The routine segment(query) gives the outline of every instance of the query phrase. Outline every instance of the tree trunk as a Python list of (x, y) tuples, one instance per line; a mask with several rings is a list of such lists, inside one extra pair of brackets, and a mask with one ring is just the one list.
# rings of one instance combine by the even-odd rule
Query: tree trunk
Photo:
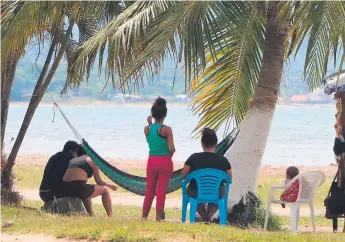
[(284, 43), (287, 36), (287, 30), (280, 31), (275, 24), (275, 16), (274, 5), (268, 9), (267, 17), (264, 49), (262, 65), (253, 99), (243, 124), (240, 128), (240, 132), (235, 142), (232, 147), (226, 155), (232, 165), (233, 175), (233, 182), (230, 189), (229, 202), (230, 211), (234, 204), (238, 203), (242, 197), (246, 197), (249, 192), (256, 193), (257, 184), (257, 180), (262, 159), (267, 142), (278, 96), (282, 76), (284, 57)]
[(49, 57), (51, 58), (54, 52), (54, 48), (56, 44), (55, 40), (53, 40), (51, 48), (52, 52), (49, 51), (45, 64), (48, 63), (48, 65), (43, 68), (41, 75), (36, 85), (26, 113), (21, 127), (5, 167), (6, 172), (11, 172), (13, 166), (23, 140), (30, 123), (36, 110), (48, 87), (55, 73), (62, 58), (68, 43), (69, 36), (70, 36), (74, 25), (74, 21), (70, 21), (65, 37), (57, 54), (46, 78), (44, 79), (45, 74), (47, 71), (50, 62)]
[(20, 58), (20, 55), (14, 55), (9, 58), (9, 60), (1, 66), (1, 150), (3, 149), (4, 145), (4, 139), (7, 120), (9, 106), (10, 96), (11, 91), (14, 81), (16, 69), (18, 63)]

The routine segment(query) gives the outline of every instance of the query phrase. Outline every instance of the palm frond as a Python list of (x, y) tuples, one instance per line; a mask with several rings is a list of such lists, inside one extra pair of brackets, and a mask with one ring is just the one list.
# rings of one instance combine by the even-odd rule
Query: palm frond
[(54, 26), (63, 24), (63, 12), (66, 6), (65, 2), (31, 2), (25, 1), (23, 4), (17, 3), (10, 4), (2, 14), (2, 28), (1, 42), (2, 50), (1, 57), (4, 61), (9, 55), (23, 53), (30, 40), (35, 37), (40, 39), (41, 43), (45, 41), (44, 37), (45, 31), (53, 28)]
[(165, 11), (168, 7), (175, 3), (174, 1), (168, 1), (161, 0), (157, 1), (139, 1), (134, 3), (116, 18), (103, 27), (98, 33), (87, 41), (85, 43), (80, 49), (79, 57), (73, 68), (73, 72), (79, 72), (72, 75), (88, 75), (89, 71), (92, 69), (96, 55), (99, 54), (99, 68), (100, 72), (103, 64), (103, 58), (106, 48), (108, 57), (106, 65), (107, 69), (107, 74), (111, 76), (112, 78), (113, 85), (115, 85), (115, 75), (121, 73), (124, 67), (129, 64), (128, 60), (131, 56), (132, 52), (140, 37), (145, 31), (148, 23), (154, 19), (154, 17)]
[(227, 48), (219, 48), (216, 52), (216, 62), (210, 53), (208, 57), (208, 67), (200, 77), (194, 80), (191, 86), (192, 105), (194, 112), (199, 114), (201, 118), (195, 130), (196, 132), (206, 126), (218, 129), (222, 124), (226, 123), (226, 132), (231, 124), (238, 124), (242, 121), (248, 109), (248, 102), (253, 95), (260, 71), (262, 56), (264, 37), (265, 12), (263, 3), (256, 3), (250, 2), (241, 13), (246, 21), (242, 20), (235, 30), (223, 33), (226, 38), (224, 39), (227, 44)]
[[(230, 31), (237, 24), (241, 21), (240, 12), (245, 7), (245, 3), (237, 2), (222, 2), (218, 1), (206, 2), (189, 2), (178, 2), (160, 15), (153, 22), (149, 24), (147, 33), (141, 38), (138, 47), (134, 49), (133, 55), (133, 61), (129, 64), (124, 71), (124, 79), (128, 79), (134, 75), (142, 76), (142, 73), (147, 70), (147, 67), (156, 67), (158, 62), (158, 68), (168, 54), (178, 61), (184, 60), (185, 64), (185, 74), (187, 82), (191, 78), (198, 76), (206, 66), (206, 57), (209, 53), (215, 60), (215, 53), (219, 48), (223, 48), (227, 45), (223, 35), (223, 31)], [(154, 66), (150, 65), (154, 62)]]
[(297, 33), (295, 42), (292, 47), (292, 49), (296, 55), (304, 39), (308, 37), (308, 43), (304, 69), (304, 77), (308, 84), (311, 91), (322, 84), (322, 81), (326, 75), (329, 61), (333, 55), (334, 63), (336, 65), (338, 57), (337, 54), (339, 50), (341, 54), (340, 60), (345, 59), (345, 54), (344, 50), (345, 44), (345, 1), (312, 1), (310, 2), (302, 2), (298, 10), (295, 12), (296, 20), (290, 32), (290, 38), (293, 32)]
[[(107, 45), (108, 49), (107, 66), (108, 74), (112, 76), (114, 81), (114, 77), (116, 74), (119, 78), (120, 87), (126, 87), (128, 81), (134, 81), (136, 84), (147, 73), (155, 74), (159, 72), (163, 64), (164, 59), (169, 55), (180, 62), (184, 59), (187, 79), (192, 78), (198, 75), (200, 67), (204, 68), (206, 65), (206, 57), (205, 44), (213, 54), (215, 51), (212, 46), (214, 42), (226, 44), (222, 36), (223, 27), (228, 28), (241, 20), (240, 13), (246, 3), (242, 2), (198, 1), (153, 1), (151, 2), (136, 2), (115, 20), (110, 23), (86, 43), (83, 47), (81, 56), (76, 65), (82, 65), (85, 72), (86, 67), (90, 65), (89, 58)], [(223, 25), (220, 26), (215, 23), (215, 19), (227, 18), (228, 22), (223, 21)], [(103, 50), (100, 54), (103, 58)]]
[[(69, 43), (66, 49), (67, 67), (67, 76), (65, 84), (61, 94), (66, 93), (69, 87), (75, 86), (79, 86), (83, 82), (84, 78), (81, 71), (73, 71), (73, 66), (75, 62), (79, 57), (80, 51), (77, 49), (84, 44), (88, 40), (97, 33), (104, 23), (108, 18), (114, 17), (122, 11), (125, 10), (118, 7), (112, 11), (112, 7), (119, 5), (119, 1), (103, 2), (105, 1), (99, 1), (97, 2), (82, 2), (80, 6), (79, 13), (76, 24), (78, 30), (79, 36), (79, 41), (77, 41), (70, 39)], [(95, 54), (90, 61), (94, 63), (96, 56)], [(87, 69), (87, 74), (91, 73), (91, 69)]]

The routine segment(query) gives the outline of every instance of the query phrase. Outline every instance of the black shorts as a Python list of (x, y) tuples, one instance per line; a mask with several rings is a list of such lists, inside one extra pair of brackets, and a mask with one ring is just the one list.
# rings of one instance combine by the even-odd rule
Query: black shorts
[[(188, 185), (187, 190), (187, 195), (190, 197), (197, 198), (198, 191), (197, 187)], [(221, 185), (219, 188), (219, 198), (221, 198), (225, 197), (226, 193), (226, 189), (225, 185)]]
[(81, 199), (85, 199), (90, 197), (93, 193), (95, 189), (95, 185), (87, 184), (86, 181), (72, 181), (70, 182), (62, 182), (62, 183), (56, 195), (57, 198), (66, 197), (76, 197)]
[(54, 195), (52, 191), (53, 190), (49, 190), (45, 191), (39, 191), (39, 195), (42, 201), (47, 202), (53, 200), (54, 200)]

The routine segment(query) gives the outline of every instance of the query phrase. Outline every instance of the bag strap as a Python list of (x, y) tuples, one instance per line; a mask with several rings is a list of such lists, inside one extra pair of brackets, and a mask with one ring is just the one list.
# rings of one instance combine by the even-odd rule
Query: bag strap
[[(339, 167), (338, 165), (338, 169), (334, 178), (332, 182), (332, 184), (336, 181), (336, 180), (338, 176), (339, 171)], [(331, 192), (332, 185), (331, 184), (331, 186), (328, 193), (327, 197), (329, 197)]]
[(341, 162), (338, 166), (339, 174), (341, 174), (340, 187), (342, 187), (344, 190), (345, 186), (345, 161), (344, 161), (342, 156), (341, 155), (341, 159), (340, 163)]

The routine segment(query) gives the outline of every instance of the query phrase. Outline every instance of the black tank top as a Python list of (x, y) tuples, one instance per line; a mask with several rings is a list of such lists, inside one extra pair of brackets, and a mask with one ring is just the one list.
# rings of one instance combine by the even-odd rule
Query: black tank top
[(77, 157), (72, 159), (69, 163), (68, 168), (79, 168), (83, 170), (87, 173), (88, 178), (91, 178), (93, 174), (93, 171), (91, 167), (87, 162), (86, 160), (87, 156), (80, 156), (82, 157)]

